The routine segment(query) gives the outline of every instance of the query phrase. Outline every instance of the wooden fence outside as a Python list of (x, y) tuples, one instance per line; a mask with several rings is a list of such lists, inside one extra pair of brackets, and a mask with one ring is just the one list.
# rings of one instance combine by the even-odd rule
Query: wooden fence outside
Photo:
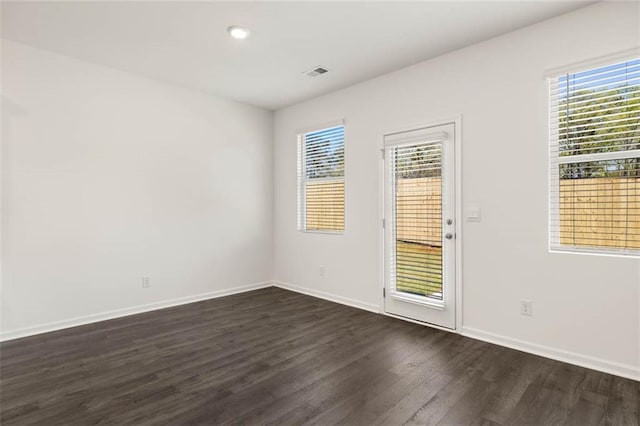
[[(562, 180), (560, 186), (560, 238), (562, 244), (581, 246), (640, 248), (640, 178), (595, 178), (585, 179)], [(399, 179), (397, 183), (397, 240), (418, 243), (438, 247), (442, 241), (441, 178), (415, 178), (413, 179)], [(328, 182), (318, 182), (307, 188), (307, 229), (319, 227), (338, 230), (344, 228), (344, 183)]]
[(560, 218), (560, 242), (564, 245), (591, 247), (606, 247), (640, 249), (640, 178), (591, 178), (587, 179), (568, 179), (560, 181)]
[(396, 186), (396, 215), (397, 219), (396, 228), (397, 239), (402, 241), (418, 243), (438, 247), (442, 246), (442, 194), (440, 177), (427, 178), (398, 179)]
[(306, 209), (305, 213), (306, 217), (306, 230), (317, 230), (340, 231), (344, 230), (344, 181), (334, 181), (306, 182)]

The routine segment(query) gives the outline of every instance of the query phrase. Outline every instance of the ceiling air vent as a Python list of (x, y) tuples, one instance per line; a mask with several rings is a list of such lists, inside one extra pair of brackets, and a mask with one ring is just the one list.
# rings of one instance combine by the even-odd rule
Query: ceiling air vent
[(323, 74), (328, 72), (328, 70), (326, 68), (319, 66), (305, 72), (303, 73), (310, 77), (316, 77)]

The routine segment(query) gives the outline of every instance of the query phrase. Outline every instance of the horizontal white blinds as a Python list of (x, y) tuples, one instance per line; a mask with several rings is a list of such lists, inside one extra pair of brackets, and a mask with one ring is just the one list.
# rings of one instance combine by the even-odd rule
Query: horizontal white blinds
[(603, 251), (634, 255), (640, 253), (640, 58), (550, 79), (550, 173), (550, 245), (556, 249), (583, 251)]
[(391, 262), (389, 269), (395, 291), (442, 300), (443, 296), (442, 271), (442, 134), (423, 142), (407, 144), (389, 147), (390, 157), (389, 165), (394, 191), (392, 225), (395, 234), (394, 238), (395, 246), (388, 258)]
[(344, 125), (339, 125), (324, 129), (310, 132), (299, 135), (298, 140), (298, 227), (303, 230), (322, 231), (344, 231)]

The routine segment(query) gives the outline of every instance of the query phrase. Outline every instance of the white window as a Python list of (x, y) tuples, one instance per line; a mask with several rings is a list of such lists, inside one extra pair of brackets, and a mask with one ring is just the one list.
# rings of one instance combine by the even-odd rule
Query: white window
[(556, 76), (549, 79), (550, 89), (550, 249), (555, 251), (587, 252), (639, 256), (640, 252), (640, 58), (611, 64)]
[(298, 139), (298, 230), (339, 233), (344, 231), (345, 221), (344, 147), (344, 126), (341, 124), (299, 134)]

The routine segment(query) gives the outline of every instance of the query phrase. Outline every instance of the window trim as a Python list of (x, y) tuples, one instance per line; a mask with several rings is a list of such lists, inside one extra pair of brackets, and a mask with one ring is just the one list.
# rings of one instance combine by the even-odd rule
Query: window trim
[(631, 158), (640, 157), (640, 150), (632, 150), (584, 154), (572, 156), (559, 156), (559, 141), (559, 111), (552, 92), (552, 82), (563, 75), (579, 73), (588, 70), (636, 59), (640, 57), (640, 48), (633, 48), (608, 55), (606, 55), (549, 70), (544, 73), (547, 84), (547, 104), (549, 141), (548, 150), (548, 195), (547, 199), (548, 227), (548, 253), (555, 253), (630, 258), (640, 258), (640, 249), (623, 249), (611, 247), (587, 247), (561, 244), (559, 234), (554, 236), (553, 204), (559, 205), (559, 198), (560, 194), (556, 187), (560, 184), (558, 165), (563, 164)]
[(583, 60), (569, 64), (567, 64), (546, 70), (543, 74), (543, 78), (546, 80), (556, 78), (563, 75), (573, 73), (578, 73), (589, 69), (603, 67), (618, 62), (623, 62), (634, 58), (640, 56), (640, 47), (634, 47), (629, 49), (623, 50), (609, 54)]
[[(297, 167), (297, 210), (296, 214), (297, 226), (297, 230), (304, 233), (315, 234), (344, 235), (346, 228), (346, 213), (347, 209), (346, 202), (346, 145), (345, 140), (347, 136), (343, 137), (344, 159), (343, 172), (342, 177), (330, 177), (311, 179), (306, 179), (306, 162), (304, 145), (306, 134), (339, 127), (343, 126), (343, 130), (346, 134), (345, 119), (340, 119), (327, 122), (323, 124), (301, 128), (296, 133)], [(306, 182), (313, 181), (342, 182), (344, 187), (343, 202), (344, 217), (342, 230), (316, 229), (307, 229), (306, 218)]]

